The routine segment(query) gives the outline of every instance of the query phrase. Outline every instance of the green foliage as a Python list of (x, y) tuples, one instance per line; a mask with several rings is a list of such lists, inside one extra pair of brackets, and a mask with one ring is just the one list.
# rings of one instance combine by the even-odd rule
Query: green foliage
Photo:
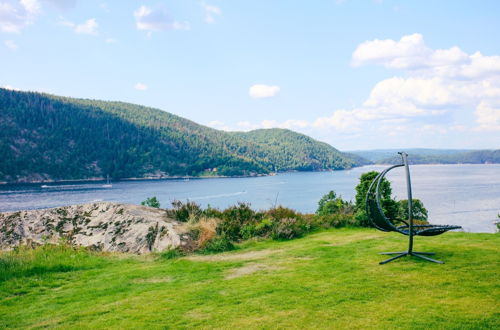
[(272, 231), (271, 235), (273, 239), (281, 240), (286, 239), (291, 239), (296, 238), (301, 236), (305, 233), (306, 229), (306, 225), (302, 219), (298, 218), (282, 218), (276, 220), (276, 223)]
[(246, 226), (256, 224), (254, 223), (262, 218), (262, 214), (251, 209), (249, 204), (243, 203), (238, 203), (237, 205), (230, 207), (226, 209), (222, 212), (221, 217), (222, 222), (218, 228), (218, 233), (224, 236), (233, 241), (237, 241), (243, 238), (243, 235), (248, 238), (248, 230)]
[(188, 201), (184, 203), (178, 200), (174, 200), (172, 203), (172, 209), (167, 209), (167, 215), (171, 218), (181, 222), (186, 222), (191, 220), (196, 222), (203, 213), (203, 211), (197, 203)]
[(29, 92), (12, 91), (0, 88), (0, 107), (2, 114), (0, 125), (0, 152), (3, 156), (0, 166), (0, 181), (14, 182), (22, 180), (44, 179), (63, 180), (105, 177), (108, 173), (113, 179), (153, 176), (183, 176), (216, 175), (234, 176), (266, 174), (275, 170), (307, 170), (347, 168), (361, 164), (360, 160), (341, 152), (330, 146), (289, 130), (273, 129), (242, 133), (230, 133), (209, 128), (160, 110), (121, 102), (110, 102), (69, 98)]
[[(379, 173), (375, 171), (371, 171), (361, 175), (359, 184), (356, 187), (355, 205), (356, 211), (355, 218), (360, 226), (368, 227), (372, 225), (365, 211), (366, 203), (366, 196), (370, 185)], [(399, 207), (397, 202), (391, 198), (392, 189), (388, 180), (384, 178), (380, 185), (380, 192), (382, 208), (387, 217), (393, 219), (397, 218)]]
[(157, 199), (156, 196), (152, 196), (154, 197), (149, 197), (144, 201), (141, 202), (141, 205), (147, 206), (155, 208), (160, 208), (160, 203)]
[(338, 198), (334, 191), (330, 191), (330, 192), (326, 194), (322, 197), (318, 203), (318, 208), (316, 212), (317, 215), (322, 216), (334, 214), (339, 212), (343, 210), (350, 204), (345, 201), (339, 195)]
[(229, 251), (234, 249), (235, 247), (234, 245), (228, 237), (224, 235), (218, 235), (210, 240), (205, 244), (203, 250), (200, 252), (205, 253), (215, 253)]
[[(412, 218), (416, 220), (426, 221), (428, 218), (428, 212), (421, 201), (418, 199), (412, 199)], [(408, 204), (408, 200), (399, 200), (398, 203), (398, 210), (397, 219), (401, 219), (404, 220), (409, 219)]]

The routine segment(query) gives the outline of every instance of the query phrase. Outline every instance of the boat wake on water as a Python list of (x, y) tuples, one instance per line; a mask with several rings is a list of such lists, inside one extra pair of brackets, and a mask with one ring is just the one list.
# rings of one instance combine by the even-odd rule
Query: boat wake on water
[(241, 191), (240, 192), (221, 194), (212, 195), (193, 197), (194, 198), (189, 198), (189, 200), (201, 200), (226, 197), (231, 197), (246, 194), (248, 193), (245, 191)]

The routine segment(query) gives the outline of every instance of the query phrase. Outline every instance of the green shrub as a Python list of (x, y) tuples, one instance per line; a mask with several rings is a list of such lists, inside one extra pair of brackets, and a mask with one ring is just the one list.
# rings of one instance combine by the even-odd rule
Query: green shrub
[(155, 208), (159, 208), (160, 207), (160, 203), (157, 199), (156, 196), (152, 196), (154, 197), (149, 197), (144, 201), (141, 202), (141, 205), (147, 206)]
[(235, 248), (233, 244), (229, 238), (224, 235), (219, 235), (206, 242), (201, 251), (201, 252), (208, 253), (213, 253), (229, 251), (234, 249)]
[(346, 227), (359, 226), (359, 222), (356, 218), (354, 213), (337, 213), (333, 214), (325, 215), (315, 217), (315, 222), (319, 227), (324, 228), (335, 228)]
[(281, 206), (279, 206), (271, 209), (266, 212), (265, 211), (265, 216), (273, 219), (276, 220), (287, 218), (301, 218), (302, 215), (296, 211), (292, 209)]
[(240, 235), (243, 240), (246, 240), (259, 235), (257, 235), (256, 225), (252, 224), (246, 224), (245, 226), (244, 224), (240, 231)]
[(274, 224), (272, 220), (268, 218), (264, 218), (259, 222), (255, 224), (255, 232), (257, 236), (266, 237), (267, 237), (271, 234)]
[(169, 217), (181, 222), (186, 222), (190, 220), (197, 221), (203, 213), (203, 211), (199, 205), (194, 202), (190, 202), (189, 200), (185, 203), (175, 199), (172, 203), (172, 209), (168, 209), (166, 212)]
[(282, 240), (286, 239), (290, 239), (299, 237), (303, 235), (305, 231), (301, 222), (300, 219), (294, 218), (283, 218), (278, 220), (273, 228), (271, 235), (273, 239)]
[(221, 219), (222, 217), (222, 212), (219, 210), (215, 208), (212, 208), (209, 203), (206, 209), (202, 211), (204, 216), (208, 218), (216, 218)]
[[(230, 207), (222, 211), (221, 217), (222, 221), (218, 228), (218, 234), (223, 235), (232, 241), (239, 241), (242, 237), (242, 230), (246, 225), (250, 225), (254, 224), (262, 218), (262, 214), (251, 209), (249, 204), (243, 203), (239, 203), (235, 206)], [(248, 235), (248, 230), (246, 230), (245, 235)]]

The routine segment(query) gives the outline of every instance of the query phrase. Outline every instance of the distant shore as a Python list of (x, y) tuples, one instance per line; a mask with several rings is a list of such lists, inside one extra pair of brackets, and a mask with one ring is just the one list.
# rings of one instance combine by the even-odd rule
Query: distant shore
[[(209, 179), (214, 178), (238, 178), (259, 177), (272, 176), (283, 173), (306, 172), (321, 172), (342, 171), (349, 170), (353, 168), (368, 166), (390, 166), (394, 164), (389, 163), (385, 164), (381, 163), (375, 163), (357, 166), (350, 168), (336, 170), (330, 169), (326, 170), (306, 171), (291, 170), (287, 171), (273, 172), (266, 174), (244, 175), (231, 176), (215, 175), (185, 176), (172, 176), (150, 177), (136, 177), (115, 179), (111, 182), (136, 181), (150, 181), (173, 180)], [(0, 186), (5, 185), (20, 185), (47, 184), (70, 183), (95, 183), (106, 182), (106, 177), (97, 177), (95, 178), (60, 180), (45, 180), (23, 181), (12, 182), (0, 181)], [(484, 163), (426, 163), (410, 164), (411, 166), (424, 165), (440, 166), (457, 165), (465, 166), (476, 165), (499, 165), (499, 163), (491, 163), (488, 162)]]

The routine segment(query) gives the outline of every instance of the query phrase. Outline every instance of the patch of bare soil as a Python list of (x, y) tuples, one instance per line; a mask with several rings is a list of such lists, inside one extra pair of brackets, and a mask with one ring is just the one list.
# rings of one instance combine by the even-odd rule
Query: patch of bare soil
[(236, 268), (229, 270), (225, 277), (225, 279), (232, 279), (251, 274), (256, 272), (263, 271), (272, 270), (276, 270), (280, 267), (264, 264), (255, 263), (251, 263), (244, 266), (237, 268)]
[(260, 259), (276, 253), (280, 252), (280, 250), (276, 250), (266, 249), (268, 250), (253, 251), (241, 253), (226, 253), (214, 255), (196, 255), (187, 257), (186, 259), (193, 261), (215, 262), (220, 261), (242, 261)]
[(171, 277), (153, 277), (152, 278), (148, 278), (136, 279), (132, 281), (135, 283), (167, 283), (173, 281), (173, 278)]

